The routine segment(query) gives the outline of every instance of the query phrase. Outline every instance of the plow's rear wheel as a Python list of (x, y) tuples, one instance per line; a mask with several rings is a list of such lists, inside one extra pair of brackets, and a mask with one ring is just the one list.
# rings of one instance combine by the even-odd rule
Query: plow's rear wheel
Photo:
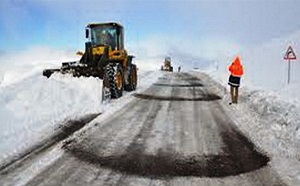
[(126, 85), (126, 89), (124, 90), (131, 91), (136, 90), (137, 84), (137, 70), (136, 65), (132, 64), (131, 66), (129, 75), (128, 80), (128, 84)]
[(136, 65), (132, 65), (132, 86), (133, 90), (136, 90), (137, 84), (137, 70)]
[(122, 96), (124, 87), (124, 79), (122, 66), (119, 64), (109, 64), (107, 71), (109, 83), (110, 85), (111, 98), (118, 98)]

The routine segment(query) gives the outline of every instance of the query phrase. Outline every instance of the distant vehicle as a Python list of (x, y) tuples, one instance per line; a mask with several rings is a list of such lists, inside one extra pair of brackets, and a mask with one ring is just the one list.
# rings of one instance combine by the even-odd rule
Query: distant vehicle
[(171, 58), (170, 57), (166, 57), (164, 63), (164, 64), (165, 65), (161, 66), (161, 70), (164, 71), (168, 71), (173, 72), (173, 66), (171, 64)]

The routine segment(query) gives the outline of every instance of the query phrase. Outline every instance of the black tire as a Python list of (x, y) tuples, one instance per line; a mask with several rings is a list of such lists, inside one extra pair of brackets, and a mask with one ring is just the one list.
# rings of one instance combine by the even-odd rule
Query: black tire
[(173, 72), (173, 67), (171, 66), (169, 71), (172, 72)]
[(132, 65), (132, 70), (133, 74), (132, 81), (132, 90), (136, 90), (137, 86), (137, 80), (138, 78), (137, 73), (137, 69), (136, 65)]
[(123, 70), (121, 64), (109, 64), (107, 67), (107, 73), (109, 84), (111, 94), (111, 98), (118, 98), (122, 96), (123, 95), (124, 85), (124, 81)]
[(125, 87), (126, 92), (127, 91), (131, 91), (136, 90), (137, 84), (137, 70), (136, 65), (132, 64), (130, 68), (130, 71), (128, 77), (128, 83)]
[(110, 72), (111, 74), (112, 72), (110, 65), (107, 65), (104, 69), (103, 81), (101, 82), (103, 83), (102, 86), (102, 102), (109, 98), (111, 98), (110, 87), (109, 76)]

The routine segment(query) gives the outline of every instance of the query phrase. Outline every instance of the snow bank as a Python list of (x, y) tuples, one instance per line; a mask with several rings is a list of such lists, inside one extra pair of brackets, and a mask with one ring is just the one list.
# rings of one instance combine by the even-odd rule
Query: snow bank
[(0, 116), (1, 120), (0, 131), (0, 139), (1, 143), (0, 148), (1, 154), (0, 159), (0, 163), (8, 157), (20, 152), (25, 148), (32, 145), (36, 142), (48, 137), (49, 137), (56, 126), (66, 119), (79, 117), (87, 113), (101, 112), (102, 82), (100, 79), (94, 78), (75, 78), (65, 75), (55, 74), (48, 79), (39, 73), (25, 79), (18, 83), (8, 85), (4, 87), (0, 87)]
[(259, 142), (260, 141), (269, 144), (264, 146), (268, 147), (268, 150), (274, 154), (289, 157), (294, 157), (300, 160), (300, 107), (292, 103), (287, 101), (283, 101), (279, 96), (271, 92), (250, 90), (244, 88), (241, 93), (241, 101), (245, 103), (249, 108), (249, 109), (260, 117), (262, 121), (260, 123), (262, 126), (263, 130), (256, 131)]
[[(103, 103), (101, 102), (102, 94), (102, 80), (90, 77), (88, 78), (85, 77), (75, 78), (69, 75), (64, 75), (57, 73), (53, 74), (49, 79), (41, 75), (41, 71), (26, 78), (22, 78), (18, 82), (10, 83), (12, 76), (6, 76), (7, 80), (3, 86), (0, 86), (0, 116), (1, 120), (0, 131), (0, 165), (8, 162), (19, 154), (41, 141), (47, 139), (52, 135), (59, 125), (70, 119), (77, 119), (86, 114), (103, 112), (102, 116), (109, 116), (124, 105), (133, 99), (132, 93), (145, 91), (162, 73), (158, 71), (154, 72), (138, 70), (138, 86), (136, 91), (130, 92), (125, 92), (121, 98), (115, 100), (111, 100)], [(25, 67), (23, 71), (28, 74), (32, 73), (31, 69), (27, 72)], [(17, 75), (18, 71), (11, 71), (12, 73)], [(35, 67), (39, 68), (39, 64)]]
[[(267, 152), (271, 159), (270, 165), (274, 167), (283, 180), (289, 185), (300, 185), (300, 114), (300, 106), (288, 101), (284, 101), (278, 94), (267, 91), (257, 90), (250, 90), (246, 88), (241, 89), (240, 103), (229, 108), (235, 113), (234, 117), (238, 126), (255, 144), (266, 152)], [(227, 100), (229, 100), (229, 96), (227, 96)]]
[[(0, 165), (8, 162), (15, 156), (39, 142), (50, 137), (56, 128), (66, 120), (72, 119), (76, 119), (84, 114), (97, 113), (105, 111), (108, 115), (112, 113), (123, 105), (131, 100), (131, 96), (134, 92), (129, 93), (125, 92), (123, 97), (117, 100), (112, 100), (105, 103), (101, 103), (102, 93), (102, 80), (95, 78), (85, 78), (87, 77), (74, 78), (68, 75), (54, 74), (48, 79), (42, 76), (43, 69), (52, 68), (60, 68), (62, 62), (71, 61), (75, 61), (79, 59), (74, 50), (57, 50), (42, 46), (37, 46), (20, 52), (17, 56), (12, 53), (1, 53), (0, 58), (1, 67), (0, 72), (0, 116), (1, 120), (0, 131)], [(140, 62), (145, 65), (139, 66), (139, 60), (137, 59), (138, 67), (144, 69), (144, 71), (139, 70), (138, 83), (137, 91), (142, 91), (151, 85), (157, 79), (158, 73), (148, 72), (149, 68), (154, 61), (152, 60), (144, 62)]]

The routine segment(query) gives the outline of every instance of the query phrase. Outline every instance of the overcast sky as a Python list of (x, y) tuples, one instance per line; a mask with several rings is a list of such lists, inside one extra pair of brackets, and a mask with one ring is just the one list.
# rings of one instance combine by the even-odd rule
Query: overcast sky
[(300, 30), (300, 0), (209, 0), (205, 1), (201, 0), (0, 0), (0, 52), (33, 47), (38, 46), (47, 46), (60, 49), (75, 49), (84, 47), (84, 28), (87, 23), (92, 22), (101, 22), (114, 21), (119, 22), (124, 25), (126, 34), (126, 40), (129, 46), (143, 46), (153, 40), (157, 41), (153, 45), (174, 45), (190, 47), (187, 43), (191, 43), (194, 45), (202, 45), (211, 43), (215, 44), (211, 48), (220, 46), (226, 47), (224, 43), (237, 47), (241, 46), (245, 47), (259, 45), (273, 39), (292, 34)]

